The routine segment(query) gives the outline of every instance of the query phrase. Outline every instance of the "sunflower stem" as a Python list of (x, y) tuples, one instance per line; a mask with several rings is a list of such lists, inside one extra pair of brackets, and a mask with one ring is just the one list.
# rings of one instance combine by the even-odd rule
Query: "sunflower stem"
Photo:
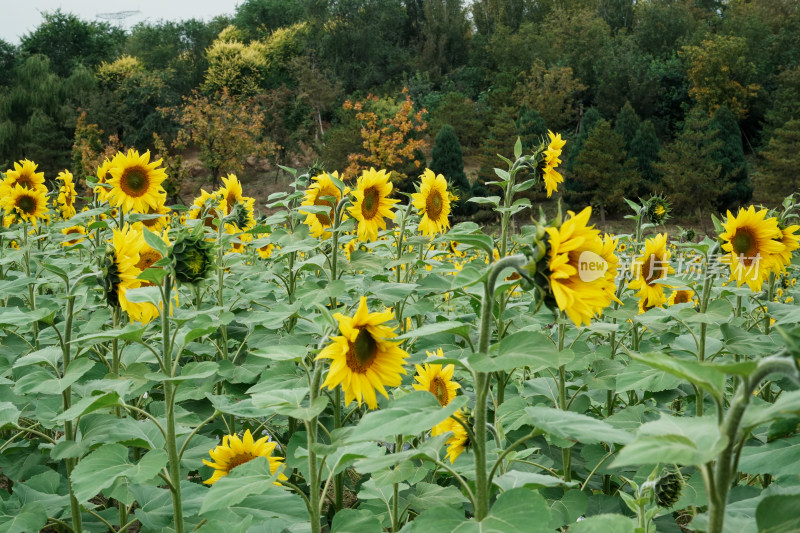
[[(320, 514), (320, 483), (316, 452), (314, 450), (317, 440), (317, 431), (318, 417), (304, 421), (306, 428), (309, 480), (308, 478), (308, 488), (309, 492), (307, 505), (310, 516), (311, 526), (311, 533), (321, 533)], [(314, 369), (309, 396), (310, 404), (317, 398), (320, 387), (321, 370), (322, 364), (315, 361), (314, 365)]]
[[(558, 384), (559, 408), (564, 411), (568, 410), (568, 405), (566, 397), (566, 383), (565, 366), (561, 365), (558, 370)], [(571, 481), (571, 448), (566, 447), (562, 449), (562, 460), (564, 480), (568, 483)], [(566, 326), (564, 314), (562, 311), (558, 327), (558, 349), (559, 353), (563, 351), (564, 345)]]
[[(700, 313), (706, 313), (708, 306), (713, 278), (709, 275), (707, 270), (707, 274), (704, 280), (702, 298), (700, 304)], [(705, 358), (707, 328), (707, 324), (705, 321), (700, 324), (700, 333), (698, 341), (698, 349), (697, 358), (699, 362), (703, 362)], [(696, 416), (701, 417), (704, 413), (704, 392), (702, 388), (698, 387), (696, 397)]]
[[(773, 301), (775, 292), (776, 277), (774, 272), (770, 272), (769, 277), (768, 284), (768, 288), (767, 301), (768, 303)], [(764, 327), (765, 333), (767, 336), (770, 332), (771, 324), (771, 318), (767, 312), (766, 305), (764, 307), (765, 314), (764, 323)]]
[[(401, 526), (399, 507), (399, 483), (394, 483), (393, 486), (392, 515), (392, 532), (397, 533)], [(402, 450), (403, 444), (403, 435), (396, 435), (395, 440), (395, 447), (394, 452), (399, 454)]]
[(399, 284), (401, 281), (401, 269), (400, 260), (402, 255), (406, 224), (410, 212), (413, 205), (411, 201), (407, 205), (400, 222), (400, 231), (396, 240), (396, 258), (398, 263), (396, 267), (396, 279)]

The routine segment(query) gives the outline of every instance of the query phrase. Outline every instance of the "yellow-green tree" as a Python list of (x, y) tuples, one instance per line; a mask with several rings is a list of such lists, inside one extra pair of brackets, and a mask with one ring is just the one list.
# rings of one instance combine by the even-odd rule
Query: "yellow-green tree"
[(531, 69), (525, 74), (524, 78), (514, 91), (514, 97), (523, 105), (536, 111), (545, 121), (548, 127), (554, 131), (562, 130), (575, 122), (577, 115), (577, 104), (579, 94), (587, 88), (573, 76), (572, 68), (568, 67), (553, 66), (548, 68), (543, 61), (537, 59)]
[(721, 106), (727, 106), (740, 120), (747, 116), (751, 100), (757, 95), (760, 85), (755, 83), (756, 66), (746, 59), (747, 42), (744, 38), (730, 35), (714, 35), (699, 45), (683, 46), (679, 53), (688, 63), (687, 74), (691, 82), (689, 93), (704, 110), (711, 114)]
[(244, 45), (234, 27), (230, 26), (221, 32), (218, 38), (207, 50), (207, 57), (209, 65), (203, 85), (204, 91), (211, 94), (226, 88), (234, 95), (253, 95), (259, 92), (266, 75), (267, 66), (266, 45), (258, 40)]

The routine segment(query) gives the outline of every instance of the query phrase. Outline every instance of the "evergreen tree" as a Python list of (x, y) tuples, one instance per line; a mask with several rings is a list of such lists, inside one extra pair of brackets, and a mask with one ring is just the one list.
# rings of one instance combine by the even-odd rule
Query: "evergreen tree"
[(659, 158), (660, 147), (660, 143), (653, 124), (650, 120), (645, 120), (639, 126), (633, 139), (630, 144), (629, 158), (635, 160), (640, 173), (643, 178), (653, 184), (659, 182), (659, 177), (653, 165)]
[(620, 110), (616, 117), (614, 129), (616, 133), (622, 136), (627, 151), (631, 149), (631, 144), (640, 126), (640, 119), (631, 105), (627, 100), (625, 104)]
[(584, 113), (580, 121), (579, 131), (572, 145), (566, 164), (566, 170), (571, 171), (582, 148), (584, 142), (595, 125), (602, 120), (602, 117), (596, 108), (589, 108)]
[(775, 130), (766, 147), (760, 154), (764, 160), (761, 169), (761, 175), (758, 182), (760, 191), (775, 200), (797, 191), (800, 186), (800, 152), (798, 148), (800, 144), (800, 118), (787, 121), (782, 127)]
[(464, 172), (462, 149), (454, 129), (450, 125), (446, 125), (441, 128), (434, 141), (430, 169), (437, 174), (442, 174), (453, 186), (459, 192), (455, 193), (462, 198), (469, 193), (470, 188), (470, 184)]
[(721, 211), (734, 208), (749, 201), (753, 192), (753, 187), (748, 175), (748, 167), (744, 154), (741, 131), (735, 116), (728, 108), (723, 106), (714, 113), (710, 125), (713, 130), (717, 131), (717, 139), (721, 142), (721, 146), (716, 150), (712, 152), (712, 158), (721, 166), (721, 179), (730, 184), (730, 188), (723, 194), (719, 198), (717, 206)]
[(593, 127), (576, 159), (573, 180), (580, 184), (581, 193), (569, 195), (583, 204), (588, 203), (599, 207), (601, 223), (605, 223), (606, 211), (615, 211), (624, 205), (624, 198), (630, 195), (639, 176), (632, 160), (626, 160), (626, 152), (622, 136), (612, 130), (610, 122), (602, 120)]
[(522, 143), (523, 152), (531, 152), (539, 146), (542, 138), (546, 137), (548, 128), (544, 119), (537, 111), (524, 107), (519, 111), (519, 116), (516, 122), (517, 130)]
[(685, 214), (698, 214), (701, 222), (705, 221), (707, 213), (718, 205), (718, 198), (730, 188), (722, 176), (721, 165), (713, 159), (713, 154), (721, 148), (722, 142), (717, 138), (718, 130), (712, 129), (710, 125), (711, 120), (704, 111), (694, 110), (686, 116), (683, 129), (675, 141), (663, 149), (660, 155), (660, 161), (655, 164), (656, 170), (662, 175), (665, 191), (671, 200), (676, 211)]

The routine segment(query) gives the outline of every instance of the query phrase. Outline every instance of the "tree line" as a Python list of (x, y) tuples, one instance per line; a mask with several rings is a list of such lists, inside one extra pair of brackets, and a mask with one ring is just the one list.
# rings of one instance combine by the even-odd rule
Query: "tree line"
[[(621, 210), (624, 197), (664, 192), (674, 200), (676, 210), (688, 215), (727, 209), (751, 201), (772, 201), (797, 189), (800, 158), (800, 13), (797, 0), (472, 0), (244, 0), (232, 15), (206, 20), (144, 22), (126, 32), (108, 23), (84, 20), (64, 11), (45, 12), (43, 22), (16, 46), (0, 40), (0, 168), (23, 158), (33, 159), (50, 175), (63, 168), (88, 176), (114, 150), (130, 147), (149, 149), (165, 159), (170, 169), (169, 191), (175, 198), (186, 172), (182, 157), (188, 147), (196, 147), (210, 178), (243, 170), (247, 161), (268, 160), (274, 166), (290, 164), (353, 174), (362, 167), (381, 166), (391, 171), (401, 191), (427, 166), (446, 175), (462, 198), (458, 210), (463, 216), (472, 214), (464, 198), (490, 192), (498, 154), (508, 154), (518, 136), (529, 150), (551, 129), (566, 138), (564, 200), (574, 205), (595, 204), (603, 215)], [(475, 169), (471, 180), (464, 172), (465, 157)]]

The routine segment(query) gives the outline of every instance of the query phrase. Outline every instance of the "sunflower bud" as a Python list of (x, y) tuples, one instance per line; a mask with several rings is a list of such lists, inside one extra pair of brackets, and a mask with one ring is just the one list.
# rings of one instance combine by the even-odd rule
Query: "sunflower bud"
[(676, 472), (670, 472), (660, 478), (655, 487), (655, 496), (657, 504), (661, 507), (666, 508), (670, 508), (679, 500), (682, 487), (682, 479)]
[(211, 250), (212, 245), (199, 236), (191, 235), (185, 235), (178, 238), (171, 250), (170, 255), (175, 274), (175, 278), (180, 282), (185, 283), (196, 283), (204, 279), (212, 264), (213, 258)]
[(670, 217), (671, 206), (664, 197), (657, 195), (651, 197), (645, 204), (647, 218), (649, 219), (651, 223), (658, 225), (663, 223)]

